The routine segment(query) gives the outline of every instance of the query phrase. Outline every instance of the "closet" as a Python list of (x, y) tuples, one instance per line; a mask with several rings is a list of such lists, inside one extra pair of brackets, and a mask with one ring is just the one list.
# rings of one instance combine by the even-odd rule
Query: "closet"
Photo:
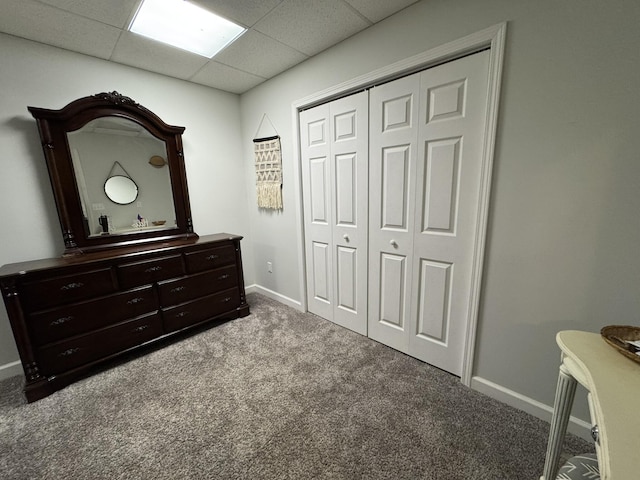
[(300, 138), (302, 170), (308, 307), (309, 311), (456, 375), (461, 375), (465, 340), (470, 305), (474, 250), (476, 244), (488, 91), (489, 51), (483, 51), (374, 87), (366, 91), (300, 112)]

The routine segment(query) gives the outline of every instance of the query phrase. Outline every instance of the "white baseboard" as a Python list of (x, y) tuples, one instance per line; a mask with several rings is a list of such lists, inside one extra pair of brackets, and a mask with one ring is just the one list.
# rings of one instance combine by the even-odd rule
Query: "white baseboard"
[(24, 373), (22, 368), (21, 361), (15, 361), (0, 366), (0, 381), (17, 375), (21, 375)]
[(256, 284), (252, 284), (254, 285), (246, 286), (245, 289), (246, 293), (258, 293), (291, 307), (302, 312), (303, 310), (301, 302), (294, 300), (279, 293)]
[[(495, 399), (550, 423), (553, 411), (552, 407), (535, 400), (478, 376), (473, 376), (471, 382), (471, 388), (487, 395)], [(567, 430), (571, 433), (588, 441), (592, 441), (590, 430), (592, 425), (588, 422), (571, 415)]]

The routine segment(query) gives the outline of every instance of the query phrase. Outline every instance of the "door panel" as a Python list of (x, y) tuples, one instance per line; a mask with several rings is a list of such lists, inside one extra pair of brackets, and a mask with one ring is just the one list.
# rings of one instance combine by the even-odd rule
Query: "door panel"
[(337, 292), (338, 294), (337, 307), (352, 312), (357, 312), (357, 289), (359, 286), (357, 282), (357, 249), (339, 246), (337, 249), (338, 263), (338, 272), (337, 279), (338, 285)]
[(446, 335), (448, 328), (450, 308), (449, 302), (451, 273), (453, 266), (449, 264), (422, 259), (420, 263), (420, 277), (418, 297), (417, 336), (441, 342), (446, 345), (447, 341)]
[(332, 242), (334, 246), (335, 269), (337, 273), (334, 289), (337, 300), (332, 319), (335, 323), (364, 335), (367, 335), (367, 295), (368, 207), (367, 203), (368, 181), (368, 92), (362, 92), (330, 103), (332, 171), (333, 201), (333, 214), (335, 219), (332, 232)]
[(301, 147), (305, 225), (305, 245), (307, 260), (307, 294), (309, 311), (362, 334), (367, 333), (367, 246), (368, 212), (367, 198), (368, 184), (368, 92), (362, 92), (300, 113)]
[(381, 157), (382, 161), (381, 184), (381, 215), (380, 228), (389, 230), (394, 229), (407, 230), (409, 222), (408, 213), (410, 188), (409, 183), (410, 179), (409, 174), (411, 166), (411, 145), (402, 145), (382, 149)]
[(330, 180), (330, 151), (329, 110), (327, 104), (300, 113), (302, 171), (304, 180), (303, 197), (305, 224), (305, 246), (308, 311), (326, 318), (333, 313), (333, 250), (331, 246), (332, 233), (331, 228), (332, 218)]
[(313, 298), (317, 301), (323, 302), (326, 304), (330, 304), (330, 298), (331, 284), (329, 276), (330, 254), (330, 248), (328, 244), (317, 242), (312, 242), (313, 256), (312, 270), (313, 274), (313, 282), (312, 286), (313, 290)]
[(357, 167), (357, 156), (352, 153), (341, 155), (336, 155), (336, 223), (340, 226), (357, 226), (358, 221), (357, 216), (357, 179), (356, 175)]
[(407, 282), (406, 267), (406, 258), (402, 256), (383, 253), (380, 260), (381, 278), (385, 280), (381, 282), (380, 293), (380, 322), (394, 327), (403, 330), (405, 321), (405, 308), (404, 300), (405, 286)]
[(316, 224), (329, 225), (328, 184), (327, 186), (329, 171), (327, 157), (310, 158), (309, 166), (311, 205), (311, 215), (312, 221)]
[(426, 232), (453, 233), (453, 228), (456, 223), (459, 177), (459, 162), (461, 138), (455, 138), (429, 142), (427, 143), (426, 152), (426, 168), (423, 188), (424, 192), (422, 208), (423, 212), (422, 231)]
[(369, 307), (368, 330), (371, 338), (404, 352), (408, 349), (409, 296), (412, 282), (411, 271), (413, 244), (413, 237), (410, 232), (414, 217), (415, 203), (414, 197), (417, 141), (419, 73), (373, 88), (370, 92), (370, 117), (369, 212), (370, 218), (369, 241)]
[(418, 148), (417, 183), (417, 197), (423, 200), (417, 203), (415, 214), (413, 283), (411, 297), (418, 300), (411, 305), (413, 323), (408, 354), (457, 375), (461, 375), (470, 300), (473, 253), (476, 235), (486, 110), (489, 51), (484, 51), (422, 72), (420, 88), (421, 102)]

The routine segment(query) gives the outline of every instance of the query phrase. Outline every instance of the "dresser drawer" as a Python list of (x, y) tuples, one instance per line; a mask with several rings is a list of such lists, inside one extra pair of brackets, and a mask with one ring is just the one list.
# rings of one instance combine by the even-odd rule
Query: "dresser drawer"
[(162, 335), (162, 326), (159, 314), (157, 312), (122, 323), (41, 348), (37, 352), (41, 372), (46, 376), (62, 372), (140, 344)]
[(22, 303), (26, 311), (31, 312), (54, 306), (66, 304), (72, 302), (115, 291), (116, 287), (110, 267), (92, 271), (56, 277), (30, 282), (26, 282), (21, 286)]
[(41, 345), (93, 330), (139, 316), (143, 314), (155, 311), (159, 308), (156, 293), (150, 285), (129, 291), (101, 297), (94, 300), (77, 303), (31, 314), (27, 319), (34, 344)]
[(235, 263), (236, 257), (235, 247), (232, 245), (226, 245), (194, 252), (185, 253), (187, 268), (188, 273), (194, 273), (203, 271), (226, 265)]
[(239, 306), (240, 300), (238, 289), (232, 289), (216, 294), (203, 297), (196, 300), (172, 307), (162, 309), (162, 315), (165, 332), (174, 331), (200, 322), (229, 311), (233, 310)]
[(117, 267), (118, 279), (122, 288), (129, 288), (141, 285), (150, 284), (157, 281), (179, 276), (184, 275), (185, 273), (183, 261), (181, 255), (169, 256), (120, 265)]
[(237, 271), (235, 265), (221, 268), (181, 278), (164, 281), (159, 283), (159, 293), (161, 305), (166, 306), (174, 305), (206, 295), (225, 290), (237, 285)]

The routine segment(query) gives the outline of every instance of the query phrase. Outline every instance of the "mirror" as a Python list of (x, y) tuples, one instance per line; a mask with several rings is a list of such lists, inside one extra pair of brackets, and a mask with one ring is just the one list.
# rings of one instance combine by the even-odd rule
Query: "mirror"
[[(164, 159), (167, 155), (165, 142), (155, 137), (141, 125), (131, 120), (112, 116), (91, 120), (76, 131), (66, 132), (84, 215), (87, 219), (89, 236), (109, 234), (129, 234), (140, 232), (142, 228), (159, 227), (154, 230), (165, 230), (175, 227), (175, 208), (171, 193), (171, 182), (169, 169), (165, 165)], [(107, 231), (98, 223), (101, 216), (107, 216), (109, 227)], [(158, 166), (159, 160), (149, 163), (151, 158), (162, 160), (162, 167)], [(138, 216), (146, 220), (146, 225), (141, 225)], [(158, 222), (165, 222), (160, 229)]]
[(127, 205), (133, 203), (138, 196), (138, 188), (135, 182), (129, 177), (118, 175), (114, 175), (107, 179), (104, 185), (104, 191), (107, 197), (114, 203), (120, 205)]
[(58, 110), (29, 107), (29, 111), (36, 118), (55, 196), (67, 254), (80, 253), (96, 249), (105, 249), (142, 242), (150, 242), (197, 235), (193, 232), (182, 150), (182, 134), (185, 128), (168, 125), (149, 110), (117, 92), (110, 92), (81, 98)]

